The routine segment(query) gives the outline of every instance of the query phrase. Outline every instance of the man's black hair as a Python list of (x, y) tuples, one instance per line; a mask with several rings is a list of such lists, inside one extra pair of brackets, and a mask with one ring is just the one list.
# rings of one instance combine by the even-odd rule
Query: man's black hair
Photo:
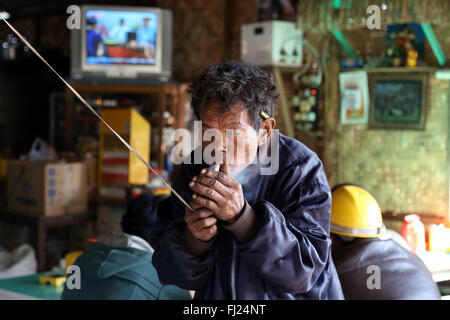
[(260, 113), (263, 111), (271, 117), (275, 116), (277, 109), (277, 99), (278, 97), (277, 88), (272, 75), (262, 70), (258, 67), (250, 63), (233, 61), (228, 61), (213, 65), (207, 68), (195, 82), (190, 86), (189, 91), (192, 95), (192, 99), (191, 104), (195, 114), (199, 119), (205, 102), (217, 102), (221, 104), (223, 112), (228, 109), (237, 104), (242, 103), (244, 108), (248, 111), (250, 122), (257, 131), (261, 127), (263, 118)]
[(155, 196), (151, 194), (142, 194), (137, 197), (129, 201), (126, 212), (122, 217), (121, 224), (123, 232), (141, 237), (149, 243), (150, 235), (150, 227), (157, 217), (157, 209), (159, 202), (165, 198), (161, 196)]

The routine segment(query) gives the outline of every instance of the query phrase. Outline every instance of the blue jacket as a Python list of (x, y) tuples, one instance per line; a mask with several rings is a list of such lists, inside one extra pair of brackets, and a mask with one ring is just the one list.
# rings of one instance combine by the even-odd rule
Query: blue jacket
[[(238, 242), (230, 231), (220, 227), (213, 248), (201, 256), (192, 255), (186, 248), (181, 235), (187, 229), (184, 220), (185, 210), (181, 202), (174, 196), (160, 202), (151, 232), (150, 243), (154, 249), (153, 263), (163, 284), (173, 284), (186, 289), (196, 290), (195, 299), (343, 299), (343, 294), (336, 270), (331, 257), (331, 241), (329, 235), (329, 229), (331, 209), (331, 194), (321, 161), (314, 152), (298, 141), (280, 134), (279, 139), (279, 171), (274, 175), (251, 174), (259, 164), (252, 164), (235, 177), (241, 182), (245, 198), (255, 212), (257, 224), (257, 231), (251, 239), (244, 243)], [(185, 165), (181, 167), (173, 186), (187, 200), (191, 200), (192, 192), (187, 185), (206, 165)]]
[[(384, 240), (377, 238), (360, 238), (352, 241), (338, 251), (333, 252), (333, 256), (344, 293), (346, 299), (351, 300), (440, 300), (441, 296), (438, 288), (429, 271), (420, 258), (415, 254), (406, 249), (392, 239)], [(379, 288), (375, 288), (369, 289), (367, 285), (368, 278), (376, 274), (368, 271), (370, 266), (378, 266), (380, 273), (380, 277)]]

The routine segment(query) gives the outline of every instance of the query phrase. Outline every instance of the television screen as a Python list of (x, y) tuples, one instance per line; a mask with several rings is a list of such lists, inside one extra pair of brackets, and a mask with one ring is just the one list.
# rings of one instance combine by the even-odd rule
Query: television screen
[(111, 65), (120, 64), (143, 65), (155, 65), (156, 61), (158, 24), (158, 14), (154, 12), (130, 11), (98, 10), (86, 10), (86, 33), (85, 37), (86, 51), (86, 63), (90, 65)]

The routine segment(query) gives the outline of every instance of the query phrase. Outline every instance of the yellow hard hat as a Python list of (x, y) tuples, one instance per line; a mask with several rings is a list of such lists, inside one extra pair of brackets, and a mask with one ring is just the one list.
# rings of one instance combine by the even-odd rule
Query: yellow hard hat
[(354, 237), (365, 238), (379, 237), (385, 234), (386, 229), (383, 223), (381, 210), (375, 198), (368, 192), (362, 188), (354, 185), (346, 184), (333, 188), (332, 194), (332, 202), (331, 217), (330, 232), (337, 234)]

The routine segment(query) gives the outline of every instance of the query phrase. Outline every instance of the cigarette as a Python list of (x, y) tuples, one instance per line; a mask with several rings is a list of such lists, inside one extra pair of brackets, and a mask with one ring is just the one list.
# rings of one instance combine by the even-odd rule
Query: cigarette
[(208, 168), (209, 170), (213, 170), (217, 172), (218, 171), (220, 171), (220, 164), (212, 164), (214, 165), (210, 165)]
[(263, 111), (260, 112), (260, 113), (263, 118), (265, 119), (269, 119), (271, 117), (268, 115)]

